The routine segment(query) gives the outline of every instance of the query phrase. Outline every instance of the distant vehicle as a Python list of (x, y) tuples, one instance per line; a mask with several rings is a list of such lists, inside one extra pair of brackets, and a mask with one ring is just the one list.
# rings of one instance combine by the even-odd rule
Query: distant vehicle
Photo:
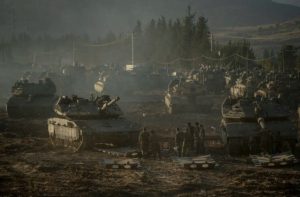
[(160, 70), (161, 71), (156, 71), (147, 67), (136, 67), (131, 70), (124, 70), (115, 68), (110, 70), (105, 70), (99, 73), (99, 78), (94, 85), (94, 90), (99, 94), (121, 95), (124, 99), (134, 97), (140, 94), (149, 94), (149, 92), (158, 91), (163, 91), (163, 88), (167, 85), (169, 81), (169, 77), (166, 71)]
[(286, 73), (280, 73), (270, 72), (265, 78), (258, 86), (259, 90), (257, 93), (258, 94), (264, 97), (280, 97), (281, 100), (284, 104), (289, 106), (291, 110), (296, 111), (298, 106), (300, 103), (300, 78), (299, 73), (294, 72)]
[(56, 91), (56, 87), (52, 80), (48, 78), (43, 79), (45, 80), (41, 80), (37, 83), (31, 83), (26, 80), (21, 80), (16, 82), (12, 88), (12, 95), (9, 99), (6, 106), (7, 111), (9, 118), (45, 118), (50, 117), (53, 113), (53, 106), (58, 97), (55, 95)]
[(171, 81), (168, 87), (168, 89), (164, 98), (166, 107), (169, 114), (184, 112), (206, 112), (212, 109), (213, 104), (212, 95), (208, 95), (205, 86), (201, 84), (194, 80), (178, 79), (174, 79), (176, 80)]

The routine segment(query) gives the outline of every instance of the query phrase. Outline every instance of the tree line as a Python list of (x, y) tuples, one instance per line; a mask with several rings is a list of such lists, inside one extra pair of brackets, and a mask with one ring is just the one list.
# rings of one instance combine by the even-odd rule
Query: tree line
[[(245, 40), (235, 41), (230, 41), (225, 44), (220, 44), (211, 38), (211, 33), (208, 25), (208, 21), (204, 16), (199, 16), (188, 7), (185, 16), (175, 19), (167, 19), (162, 16), (157, 19), (153, 19), (144, 25), (138, 20), (132, 31), (134, 34), (134, 57), (137, 64), (153, 65), (162, 64), (169, 64), (169, 66), (181, 66), (189, 68), (201, 64), (217, 64), (221, 66), (231, 65), (235, 66), (248, 65), (251, 60), (257, 59), (249, 41)], [(20, 61), (26, 63), (32, 63), (34, 54), (40, 53), (45, 55), (40, 55), (41, 62), (53, 60), (55, 55), (57, 57), (56, 64), (58, 64), (62, 59), (67, 57), (71, 58), (73, 53), (75, 53), (75, 60), (80, 63), (91, 65), (108, 64), (113, 63), (122, 65), (131, 63), (131, 32), (118, 34), (110, 32), (103, 37), (99, 37), (94, 41), (87, 35), (66, 34), (56, 38), (49, 35), (45, 35), (36, 37), (32, 37), (26, 33), (22, 33), (7, 40), (0, 41), (0, 62)], [(273, 65), (285, 61), (285, 64), (296, 66), (299, 62), (297, 54), (292, 55), (286, 52), (295, 49), (289, 49), (284, 52), (284, 60), (281, 59), (283, 52), (276, 54), (271, 51), (265, 50), (264, 54), (265, 61), (261, 62), (265, 67), (276, 67)], [(111, 45), (105, 45), (105, 43), (112, 43)], [(86, 45), (87, 43), (92, 45)]]

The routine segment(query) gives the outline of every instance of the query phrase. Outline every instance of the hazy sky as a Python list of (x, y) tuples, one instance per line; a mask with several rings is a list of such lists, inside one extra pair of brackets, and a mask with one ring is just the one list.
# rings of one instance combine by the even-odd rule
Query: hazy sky
[[(184, 16), (187, 6), (191, 5), (193, 11), (200, 15), (207, 17), (211, 27), (235, 26), (274, 23), (290, 19), (300, 15), (300, 8), (281, 4), (272, 3), (272, 0), (0, 0), (0, 36), (4, 34), (11, 34), (13, 31), (18, 32), (26, 32), (33, 35), (40, 34), (86, 33), (93, 36), (100, 35), (111, 31), (116, 32), (130, 32), (138, 19), (145, 23), (149, 21), (153, 18), (156, 19), (163, 15), (169, 18), (175, 18)], [(299, 0), (294, 2), (299, 4)], [(279, 1), (287, 1), (285, 0), (276, 0)]]

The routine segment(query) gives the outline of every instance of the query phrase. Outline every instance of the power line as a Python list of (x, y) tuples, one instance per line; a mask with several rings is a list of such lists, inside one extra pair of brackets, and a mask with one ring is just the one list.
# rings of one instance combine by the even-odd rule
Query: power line
[(107, 43), (99, 44), (89, 44), (83, 43), (79, 44), (82, 46), (89, 47), (105, 47), (113, 45), (120, 43), (122, 43), (124, 41), (129, 39), (129, 37), (125, 37), (125, 38), (115, 40)]

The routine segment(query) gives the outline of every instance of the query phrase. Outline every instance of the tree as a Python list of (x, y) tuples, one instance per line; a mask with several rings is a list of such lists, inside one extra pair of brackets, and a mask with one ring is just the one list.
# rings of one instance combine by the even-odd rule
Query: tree
[(191, 8), (189, 5), (187, 9), (187, 14), (184, 18), (183, 26), (182, 31), (181, 46), (181, 57), (186, 58), (190, 58), (192, 49), (191, 50), (193, 35), (195, 31), (194, 25), (194, 21), (195, 15), (191, 13)]
[(278, 62), (281, 63), (281, 67), (283, 72), (288, 71), (294, 70), (296, 68), (297, 56), (297, 48), (295, 46), (291, 45), (286, 45), (281, 48), (278, 58)]
[(139, 19), (136, 23), (136, 25), (133, 30), (133, 31), (135, 35), (136, 36), (140, 37), (142, 34), (142, 24), (140, 20)]

